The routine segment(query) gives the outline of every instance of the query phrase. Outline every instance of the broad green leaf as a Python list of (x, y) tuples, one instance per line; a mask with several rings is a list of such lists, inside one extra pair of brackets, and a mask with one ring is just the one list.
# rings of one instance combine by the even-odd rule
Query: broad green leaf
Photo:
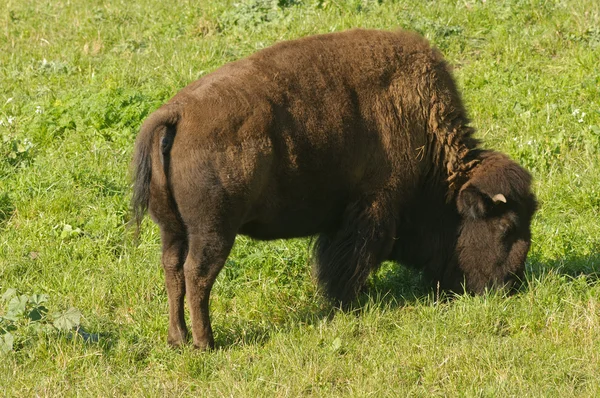
[(46, 307), (39, 305), (41, 306), (37, 306), (30, 311), (28, 315), (29, 319), (32, 321), (38, 321), (42, 319), (47, 312), (48, 311)]
[(2, 336), (0, 336), (0, 353), (7, 354), (7, 353), (12, 351), (13, 349), (14, 338), (12, 334), (7, 332)]
[(19, 315), (24, 313), (29, 299), (27, 296), (23, 295), (16, 297), (14, 297), (9, 301), (7, 315)]
[(331, 350), (335, 352), (340, 350), (342, 346), (342, 340), (338, 337), (336, 337), (333, 341), (331, 347), (333, 349)]
[(65, 224), (61, 233), (61, 240), (70, 236), (73, 230), (72, 226), (68, 224)]
[(77, 308), (71, 307), (67, 311), (60, 313), (54, 314), (54, 320), (53, 325), (58, 329), (62, 331), (68, 331), (80, 325), (81, 313)]
[(12, 297), (16, 295), (17, 291), (17, 290), (13, 288), (10, 288), (6, 290), (6, 291), (2, 296), (3, 301), (7, 301), (11, 299)]
[(68, 239), (66, 238), (76, 237), (82, 234), (82, 232), (80, 228), (76, 228), (74, 229), (71, 225), (67, 224), (65, 224), (62, 231), (60, 235), (61, 239)]
[(41, 304), (48, 301), (48, 295), (44, 294), (34, 294), (30, 296), (29, 301), (35, 306), (40, 306), (40, 304)]
[(2, 319), (13, 322), (17, 322), (19, 319), (19, 315), (14, 314), (10, 313), (6, 313), (2, 318)]

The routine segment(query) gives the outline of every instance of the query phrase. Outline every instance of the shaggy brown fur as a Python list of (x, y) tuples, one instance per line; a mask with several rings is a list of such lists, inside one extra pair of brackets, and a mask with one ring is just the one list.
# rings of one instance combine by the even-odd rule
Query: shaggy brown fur
[(368, 30), (355, 30), (283, 42), (225, 66), (186, 87), (145, 121), (137, 138), (134, 160), (135, 174), (133, 205), (138, 223), (147, 209), (160, 228), (169, 305), (169, 343), (179, 345), (187, 339), (183, 299), (188, 296), (194, 345), (202, 349), (214, 346), (209, 316), (209, 295), (213, 284), (228, 255), (237, 233), (260, 239), (271, 239), (318, 235), (314, 250), (315, 275), (328, 297), (345, 304), (354, 298), (369, 274), (386, 258), (419, 268), (444, 289), (480, 292), (491, 286), (509, 284), (521, 276), (530, 242), (530, 222), (536, 207), (528, 173), (501, 153), (478, 149), (453, 80), (441, 55), (422, 38), (412, 33)]

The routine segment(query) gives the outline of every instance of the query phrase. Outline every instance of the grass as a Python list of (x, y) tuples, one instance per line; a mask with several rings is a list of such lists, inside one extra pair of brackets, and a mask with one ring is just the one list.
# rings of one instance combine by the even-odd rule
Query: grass
[[(3, 0), (0, 20), (0, 293), (14, 287), (23, 295), (47, 294), (45, 317), (37, 323), (23, 315), (9, 330), (15, 339), (11, 349), (0, 355), (0, 389), (6, 396), (109, 395), (164, 396), (600, 396), (600, 284), (598, 280), (600, 254), (600, 4), (593, 0), (436, 1), (313, 0), (176, 2), (145, 0), (115, 2)], [(213, 290), (212, 311), (218, 351), (204, 353), (166, 347), (167, 307), (156, 226), (146, 219), (138, 243), (127, 228), (129, 193), (128, 167), (134, 139), (142, 119), (186, 84), (224, 64), (281, 40), (355, 27), (404, 28), (419, 31), (441, 49), (452, 64), (473, 122), (486, 146), (507, 152), (532, 172), (541, 206), (533, 225), (534, 240), (527, 265), (527, 284), (518, 295), (508, 298), (493, 293), (441, 302), (420, 284), (419, 275), (388, 263), (371, 279), (360, 309), (346, 313), (334, 312), (318, 294), (309, 276), (307, 239), (264, 243), (240, 237)], [(51, 322), (73, 306), (82, 313), (80, 324), (99, 341), (93, 342), (59, 331)], [(0, 316), (8, 316), (8, 300), (0, 301)], [(2, 320), (0, 338), (6, 335), (8, 321)]]

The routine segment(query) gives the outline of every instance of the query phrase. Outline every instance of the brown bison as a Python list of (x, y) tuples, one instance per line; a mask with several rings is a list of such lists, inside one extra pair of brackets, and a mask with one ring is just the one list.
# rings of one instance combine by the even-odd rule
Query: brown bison
[(186, 341), (188, 333), (184, 316), (184, 294), (188, 296), (194, 346), (204, 349), (215, 345), (209, 317), (209, 293), (239, 233), (263, 240), (319, 235), (314, 246), (314, 275), (327, 295), (342, 305), (355, 298), (369, 274), (388, 258), (420, 269), (442, 289), (480, 293), (489, 287), (510, 285), (523, 276), (524, 263), (530, 244), (530, 223), (536, 207), (529, 174), (503, 154), (479, 148), (454, 82), (442, 55), (419, 36), (411, 33), (370, 30), (354, 30), (283, 42), (226, 65), (187, 86), (144, 121), (135, 145), (133, 206), (138, 226), (146, 209), (160, 228), (169, 308), (168, 342), (176, 346)]

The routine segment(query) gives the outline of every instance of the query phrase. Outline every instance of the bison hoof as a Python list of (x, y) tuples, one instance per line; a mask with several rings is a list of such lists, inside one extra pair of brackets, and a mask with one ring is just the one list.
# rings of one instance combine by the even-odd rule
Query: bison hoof
[(181, 331), (173, 332), (169, 331), (167, 342), (170, 346), (174, 348), (178, 348), (182, 346), (187, 344), (188, 340), (188, 334), (187, 330), (179, 330)]
[(210, 339), (211, 340), (194, 342), (193, 347), (198, 350), (203, 351), (205, 351), (214, 350), (215, 346), (214, 340)]

